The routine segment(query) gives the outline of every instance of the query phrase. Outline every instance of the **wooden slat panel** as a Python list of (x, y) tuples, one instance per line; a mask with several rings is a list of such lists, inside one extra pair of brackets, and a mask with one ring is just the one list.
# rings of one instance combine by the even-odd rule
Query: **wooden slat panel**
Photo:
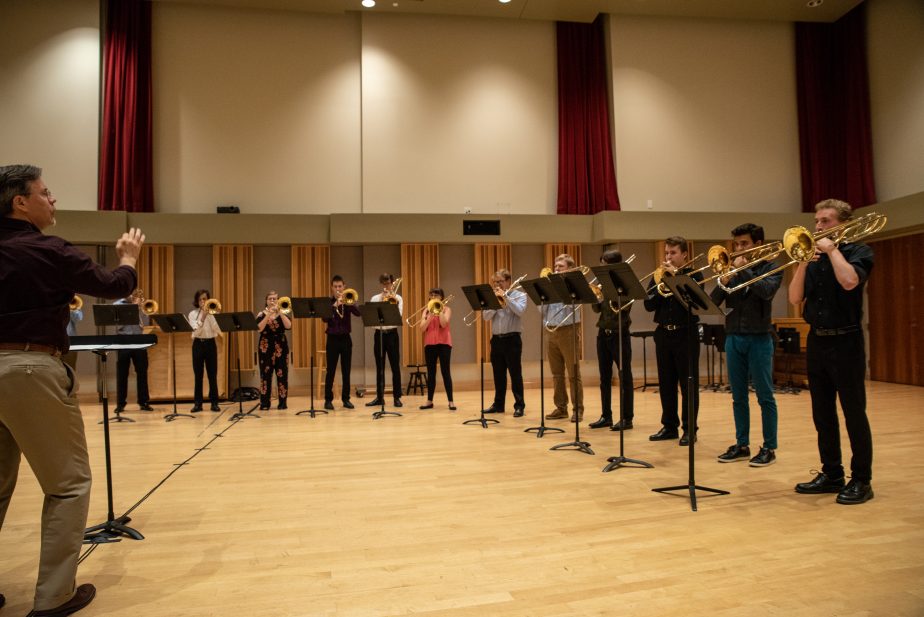
[[(405, 317), (409, 316), (427, 303), (429, 289), (439, 285), (439, 248), (437, 244), (401, 244), (401, 276), (403, 280), (399, 293), (403, 296)], [(423, 341), (423, 334), (420, 328), (411, 328), (405, 325), (402, 329), (402, 360), (405, 365), (424, 364)]]
[[(252, 311), (253, 297), (253, 245), (214, 245), (213, 250), (213, 296), (221, 302), (223, 312), (231, 312)], [(255, 367), (254, 352), (255, 346), (253, 333), (235, 335), (231, 366), (236, 367), (239, 358), (241, 370), (251, 370)]]
[(174, 249), (173, 245), (151, 245), (145, 244), (142, 248), (137, 264), (139, 286), (144, 292), (146, 298), (156, 300), (159, 306), (159, 313), (171, 313), (175, 311), (175, 290)]
[[(193, 400), (192, 339), (188, 333), (180, 333), (173, 335), (163, 333), (158, 328), (151, 332), (158, 337), (158, 343), (148, 350), (149, 363), (148, 382), (151, 401), (173, 401), (173, 367), (171, 356), (176, 352), (177, 394), (178, 400)], [(219, 337), (217, 341), (218, 355), (218, 377), (219, 397), (223, 398), (227, 397), (227, 379), (225, 345), (227, 337)], [(204, 378), (204, 395), (208, 395), (208, 381)]]
[[(330, 295), (330, 249), (328, 245), (297, 245), (291, 247), (291, 292), (293, 297), (316, 297)], [(293, 325), (291, 334), (294, 354), (293, 368), (309, 368), (310, 358), (314, 354), (314, 366), (321, 366), (323, 360), (317, 351), (325, 349), (325, 323), (319, 319), (300, 320)], [(311, 350), (312, 328), (315, 344)]]

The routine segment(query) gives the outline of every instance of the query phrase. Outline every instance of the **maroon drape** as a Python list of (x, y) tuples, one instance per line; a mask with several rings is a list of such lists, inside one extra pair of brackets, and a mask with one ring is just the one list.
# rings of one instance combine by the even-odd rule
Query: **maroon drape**
[(106, 28), (104, 38), (103, 103), (99, 185), (99, 210), (119, 210), (131, 212), (153, 212), (152, 111), (151, 26), (151, 4), (146, 0), (107, 0)]
[(796, 23), (797, 96), (798, 100), (803, 212), (811, 212), (818, 201), (828, 198), (839, 198), (857, 207), (876, 203), (874, 182), (866, 43), (866, 4), (861, 4), (832, 24)]
[(605, 210), (619, 210), (614, 163), (611, 145), (610, 124), (606, 72), (607, 67), (602, 15), (591, 24), (557, 22), (558, 97), (559, 101), (559, 163), (557, 213), (562, 214), (592, 214)]

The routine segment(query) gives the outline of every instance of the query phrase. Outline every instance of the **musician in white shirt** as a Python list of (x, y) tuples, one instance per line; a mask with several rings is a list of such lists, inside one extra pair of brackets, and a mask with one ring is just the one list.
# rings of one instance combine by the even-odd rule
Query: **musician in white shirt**
[(194, 406), (190, 412), (201, 412), (203, 408), (203, 373), (207, 374), (209, 385), (209, 397), (211, 404), (211, 411), (220, 411), (218, 404), (217, 357), (217, 349), (216, 338), (222, 335), (214, 316), (205, 308), (210, 296), (208, 289), (200, 289), (195, 293), (193, 305), (195, 307), (188, 315), (188, 321), (193, 329), (192, 335), (193, 341), (192, 355), (194, 376)]

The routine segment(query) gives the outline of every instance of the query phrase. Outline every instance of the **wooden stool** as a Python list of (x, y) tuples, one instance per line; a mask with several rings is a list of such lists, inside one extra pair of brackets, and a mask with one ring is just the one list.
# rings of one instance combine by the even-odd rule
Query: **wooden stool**
[(426, 382), (424, 377), (425, 373), (420, 369), (426, 365), (418, 364), (411, 364), (406, 366), (412, 370), (408, 384), (406, 394), (410, 395), (413, 391), (422, 395), (425, 393)]

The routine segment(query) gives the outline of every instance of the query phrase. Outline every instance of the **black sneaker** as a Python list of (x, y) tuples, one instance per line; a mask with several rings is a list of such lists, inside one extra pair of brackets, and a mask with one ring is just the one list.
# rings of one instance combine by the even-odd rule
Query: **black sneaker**
[(750, 459), (749, 464), (752, 467), (761, 467), (773, 464), (776, 460), (775, 452), (769, 448), (761, 447), (757, 455)]
[(719, 463), (728, 463), (746, 460), (750, 458), (750, 451), (748, 445), (740, 445), (736, 444), (729, 447), (726, 452), (716, 457)]
[(810, 482), (798, 483), (795, 487), (795, 491), (802, 494), (811, 494), (840, 493), (844, 487), (845, 483), (843, 476), (839, 478), (830, 478), (822, 472), (817, 474)]

